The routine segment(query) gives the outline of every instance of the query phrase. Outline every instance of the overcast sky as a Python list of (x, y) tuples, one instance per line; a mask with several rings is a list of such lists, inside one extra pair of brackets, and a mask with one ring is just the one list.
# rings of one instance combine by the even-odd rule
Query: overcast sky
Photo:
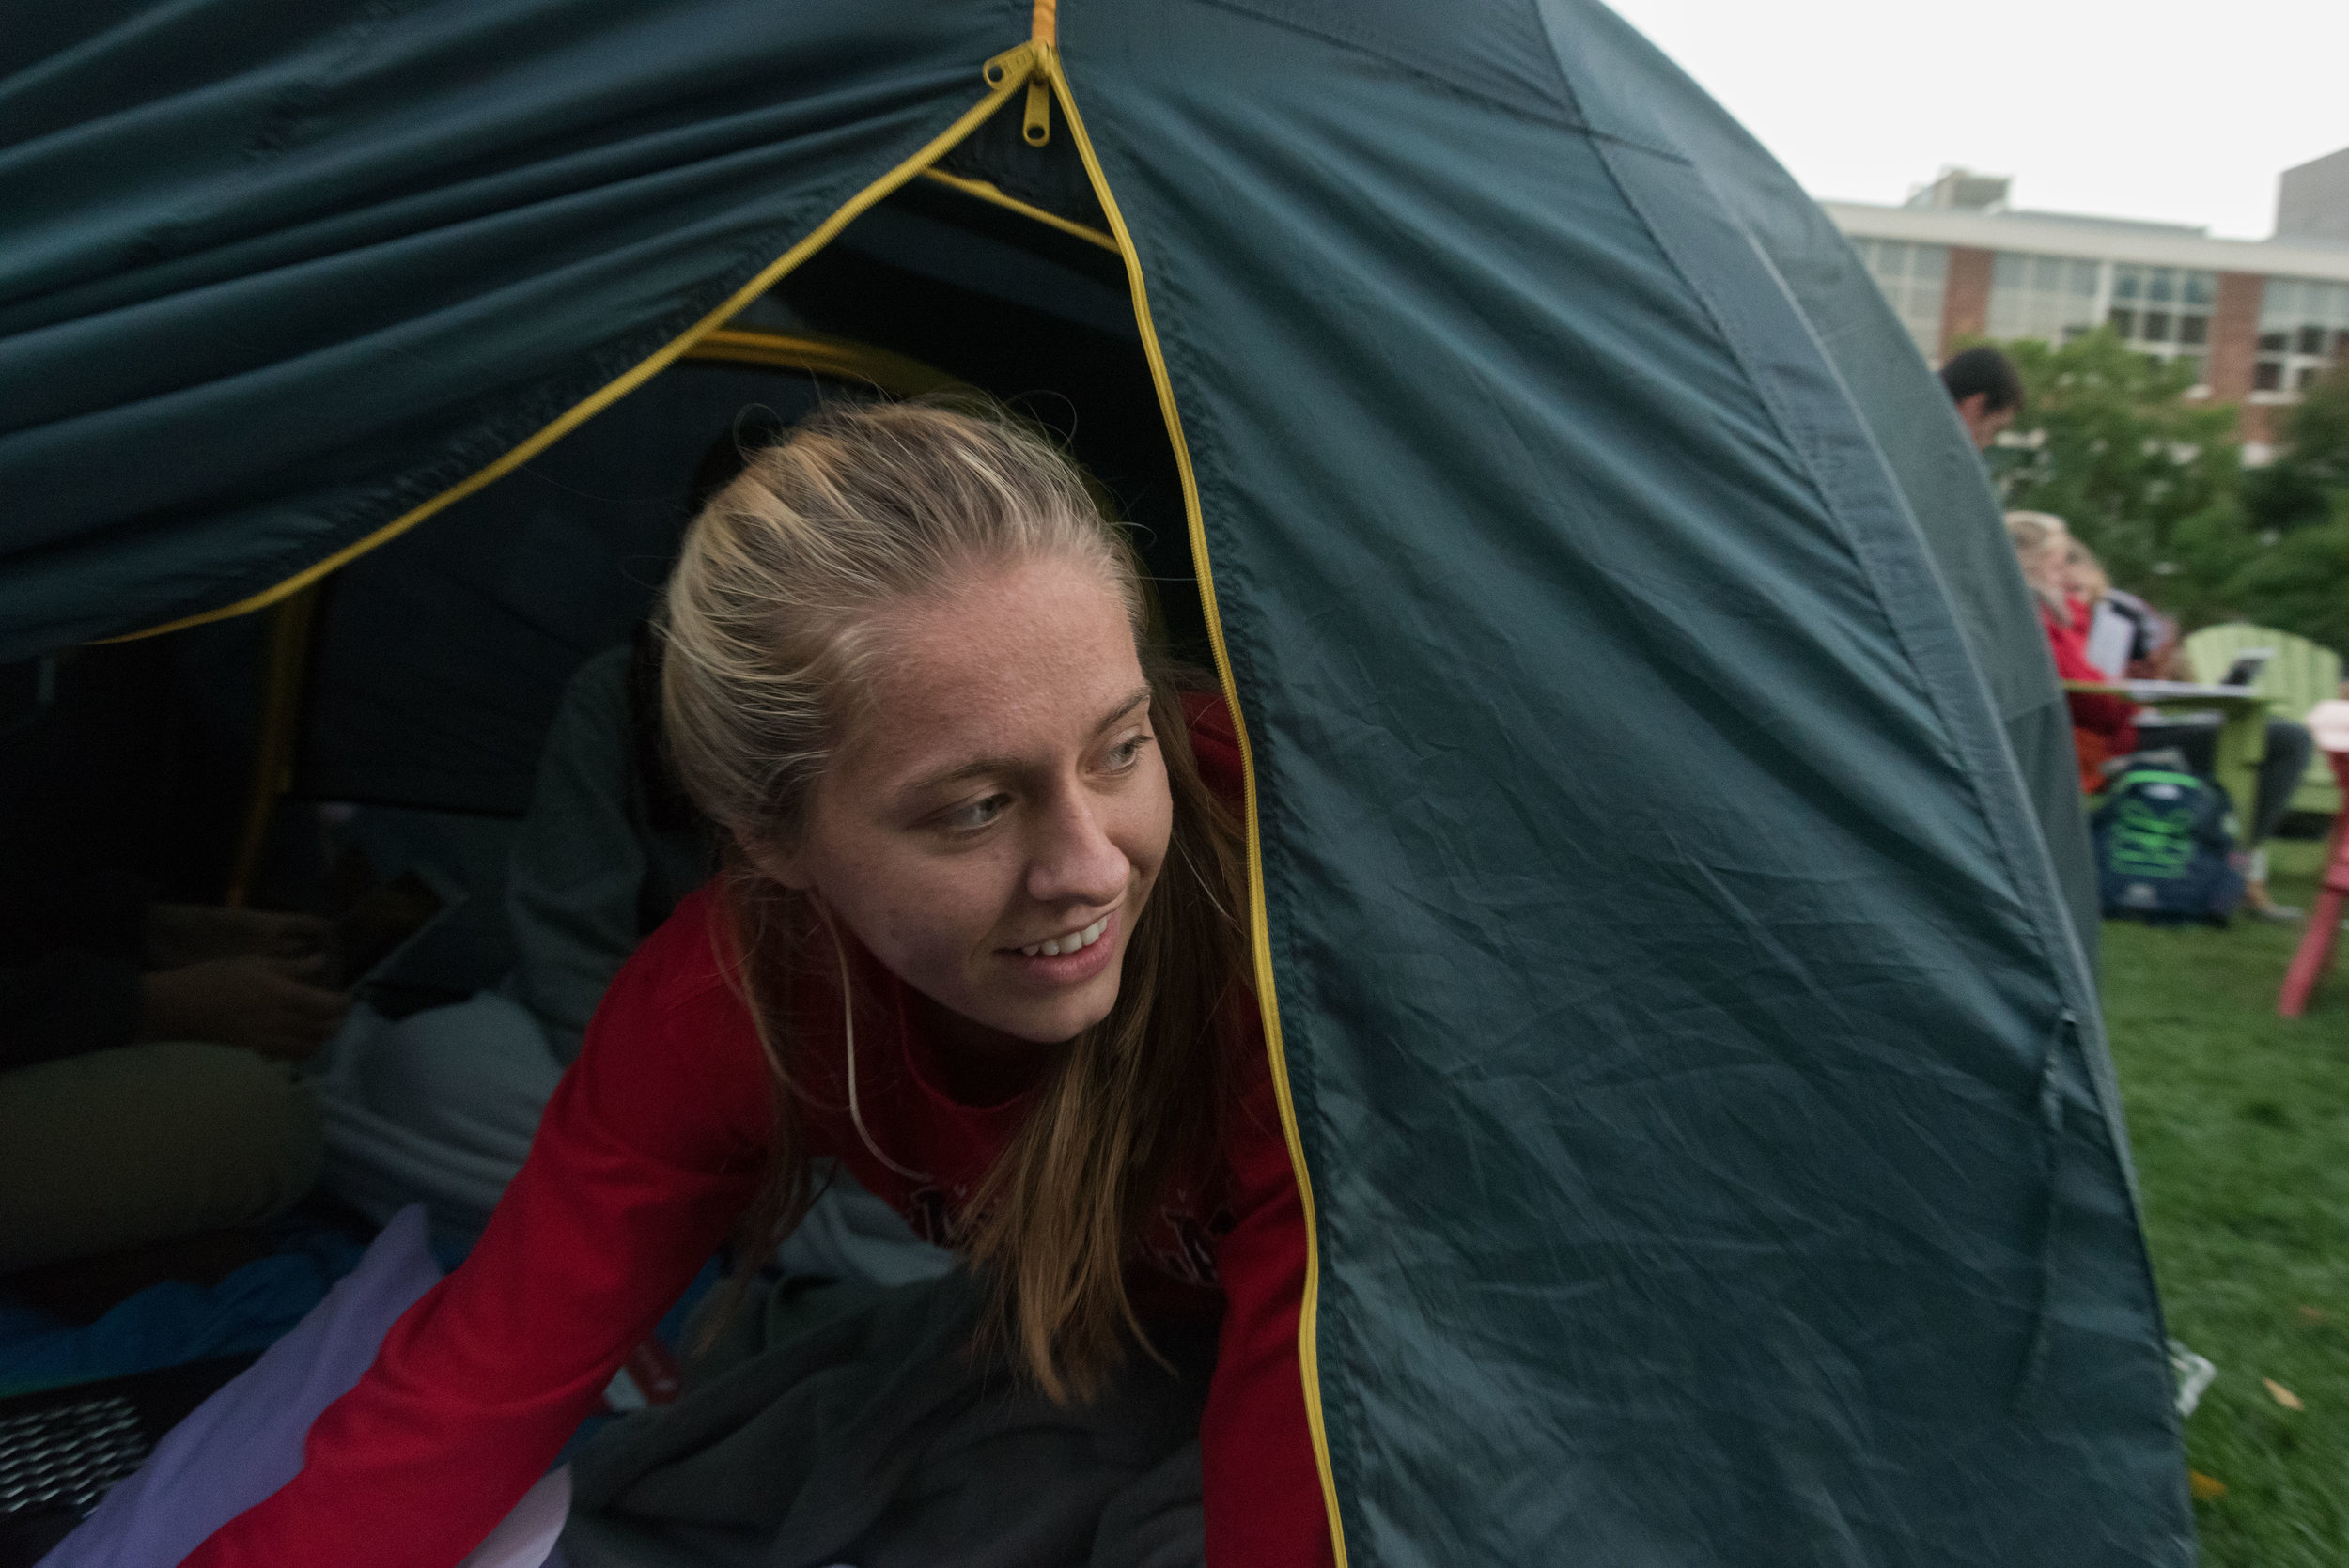
[(1738, 117), (1817, 198), (1896, 204), (1949, 163), (2015, 177), (2014, 206), (2194, 224), (2223, 237), (2264, 239), (2273, 229), (2276, 178), (2283, 169), (2349, 145), (2349, 0), (1645, 0), (1609, 1)]

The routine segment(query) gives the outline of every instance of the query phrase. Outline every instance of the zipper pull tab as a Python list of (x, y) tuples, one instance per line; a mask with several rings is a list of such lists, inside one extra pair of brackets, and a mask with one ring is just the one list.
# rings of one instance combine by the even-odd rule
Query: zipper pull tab
[(1049, 142), (1050, 132), (1050, 89), (1047, 71), (1037, 68), (1029, 77), (1022, 134), (1025, 142), (1032, 147), (1043, 147)]
[(983, 67), (983, 79), (989, 88), (999, 88), (1030, 76), (1037, 62), (1036, 49), (1033, 42), (1024, 42), (986, 61)]

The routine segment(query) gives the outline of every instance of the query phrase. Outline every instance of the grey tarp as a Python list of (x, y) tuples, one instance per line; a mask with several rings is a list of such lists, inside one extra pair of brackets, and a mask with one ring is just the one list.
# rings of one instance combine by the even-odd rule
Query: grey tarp
[[(1927, 374), (1815, 210), (1683, 78), (1595, 5), (1508, 0), (1431, 8), (1392, 0), (1071, 0), (1059, 18), (1061, 58), (1138, 263), (1188, 451), (1229, 666), (1253, 750), (1268, 969), (1317, 1224), (1316, 1391), (1350, 1563), (2185, 1564), (2194, 1549), (2155, 1301), (2090, 972), (2054, 865), (2078, 869), (2053, 691), (1973, 459)], [(190, 4), (48, 22), (0, 45), (28, 57), (0, 88), (0, 202), (23, 236), (0, 256), (0, 474), (15, 501), (0, 548), (0, 629), (15, 655), (234, 600), (303, 567), (489, 461), (682, 333), (982, 99), (978, 62), (1029, 36), (1027, 6), (428, 0), (398, 8)]]

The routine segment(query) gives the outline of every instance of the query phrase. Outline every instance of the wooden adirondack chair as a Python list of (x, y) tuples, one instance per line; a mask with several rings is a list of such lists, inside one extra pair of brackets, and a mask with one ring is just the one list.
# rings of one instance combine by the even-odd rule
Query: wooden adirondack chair
[[(2252, 690), (2268, 697), (2273, 716), (2301, 722), (2314, 704), (2336, 696), (2341, 675), (2341, 658), (2329, 649), (2288, 632), (2236, 621), (2206, 628), (2185, 640), (2184, 650), (2195, 681), (2217, 682), (2242, 650), (2257, 647), (2274, 648), (2275, 654)], [(2343, 795), (2326, 753), (2318, 749), (2292, 801), (2292, 810), (2330, 815), (2341, 812)]]

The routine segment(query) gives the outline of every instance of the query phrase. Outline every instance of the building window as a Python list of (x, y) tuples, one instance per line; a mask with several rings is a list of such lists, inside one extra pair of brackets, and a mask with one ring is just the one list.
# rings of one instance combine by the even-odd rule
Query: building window
[(1857, 238), (1851, 242), (1899, 319), (1929, 361), (1938, 361), (1946, 284), (1948, 249), (1944, 245)]
[(2263, 284), (2253, 390), (2286, 396), (2307, 392), (2349, 348), (2349, 284), (2283, 277), (2268, 277)]
[(2097, 261), (1999, 252), (1995, 257), (1986, 325), (1988, 335), (1996, 339), (2037, 338), (2052, 343), (2061, 343), (2094, 328), (2107, 316), (2101, 274), (2104, 267)]
[(2206, 369), (2210, 322), (2218, 283), (2216, 272), (2000, 252), (1995, 259), (1987, 322), (1988, 335), (2001, 339), (2034, 337), (2053, 343), (2065, 342), (2101, 323), (2109, 327), (2128, 347), (2166, 363), (2184, 359), (2194, 367), (2197, 385), (2202, 384)]
[(2203, 383), (2210, 317), (2217, 297), (2217, 272), (2130, 263), (2110, 263), (2109, 288), (2113, 303), (2107, 318), (2127, 346), (2162, 361), (2186, 360), (2194, 366), (2196, 384)]

